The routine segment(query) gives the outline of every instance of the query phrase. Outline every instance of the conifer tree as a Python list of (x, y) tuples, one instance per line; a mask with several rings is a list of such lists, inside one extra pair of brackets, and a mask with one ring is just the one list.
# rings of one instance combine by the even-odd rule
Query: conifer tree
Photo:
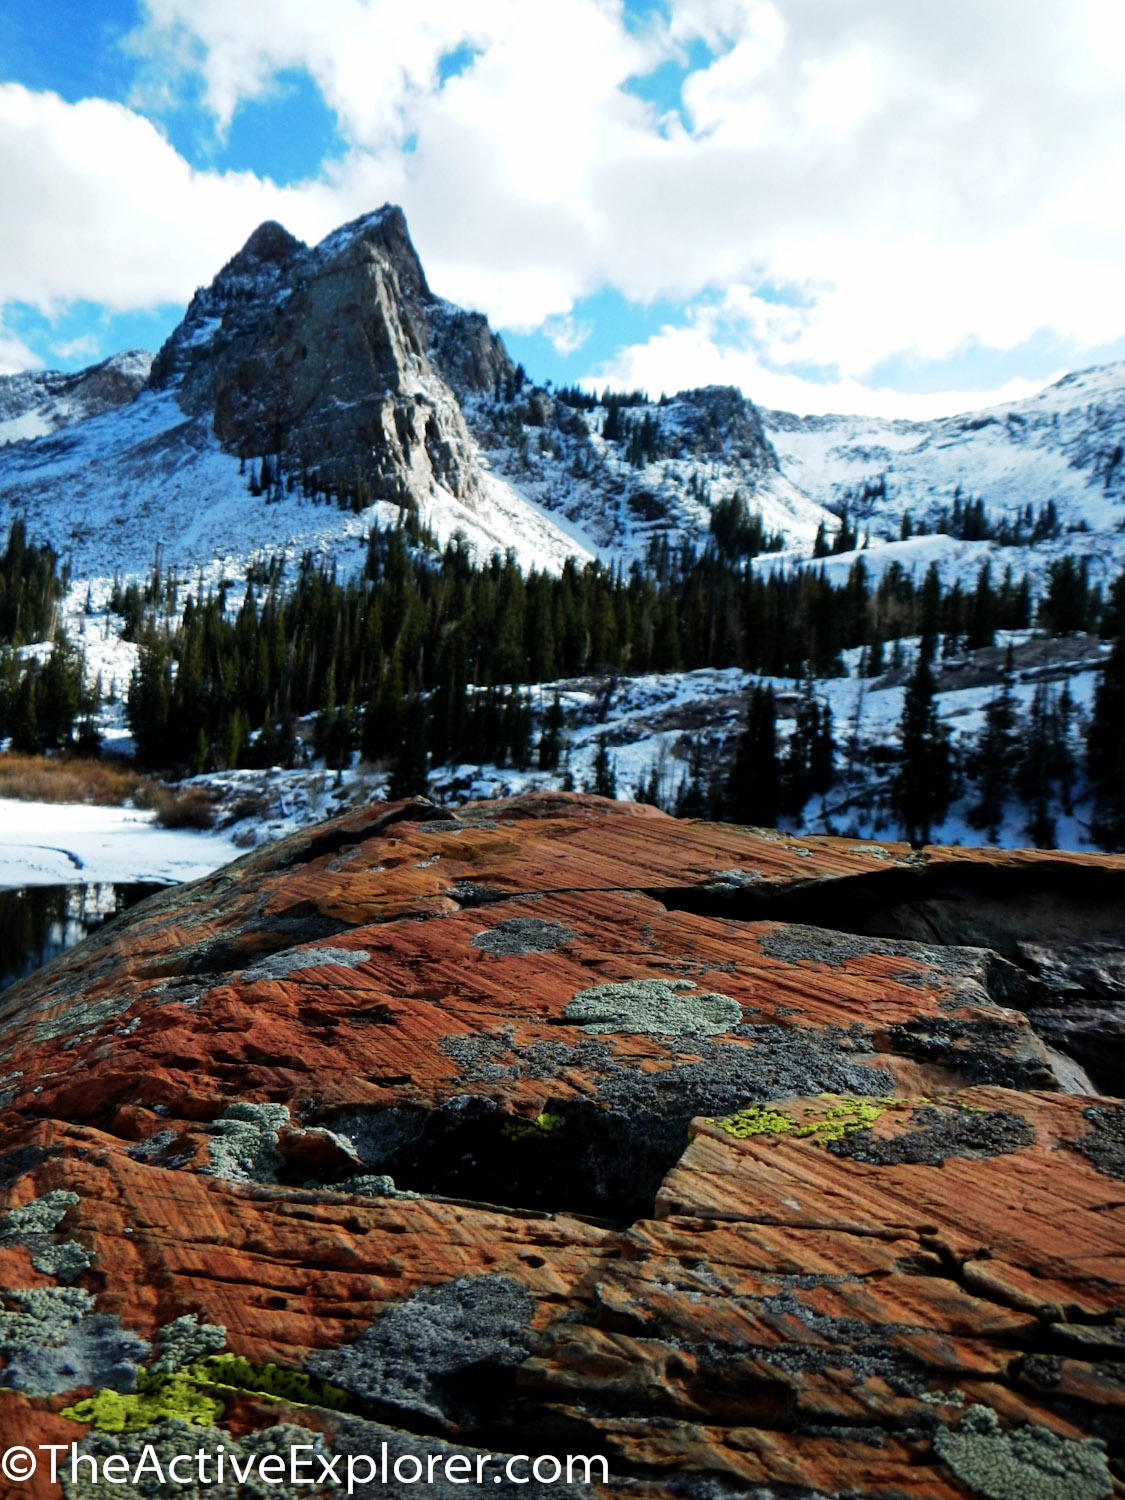
[(1104, 846), (1113, 850), (1125, 849), (1125, 636), (1119, 636), (1103, 669), (1096, 691), (1087, 737), (1087, 762), (1095, 809), (1095, 835)]
[(916, 845), (929, 843), (933, 824), (945, 815), (951, 796), (951, 768), (947, 734), (939, 721), (934, 701), (936, 686), (930, 663), (922, 657), (907, 685), (899, 731), (902, 759), (893, 790), (893, 802), (908, 841)]
[(777, 748), (776, 705), (771, 685), (756, 684), (750, 693), (746, 725), (737, 743), (734, 761), (728, 778), (725, 802), (727, 817), (734, 822), (773, 828), (777, 823), (781, 788)]
[(1005, 673), (1002, 683), (985, 709), (985, 724), (975, 744), (971, 762), (971, 771), (978, 797), (969, 810), (968, 819), (973, 827), (984, 830), (989, 843), (997, 843), (1008, 789), (1015, 780), (1019, 762), (1014, 703), (1010, 676)]
[(616, 783), (616, 770), (607, 750), (605, 737), (601, 736), (598, 741), (598, 745), (593, 764), (593, 778), (586, 790), (598, 796), (615, 799), (617, 794)]

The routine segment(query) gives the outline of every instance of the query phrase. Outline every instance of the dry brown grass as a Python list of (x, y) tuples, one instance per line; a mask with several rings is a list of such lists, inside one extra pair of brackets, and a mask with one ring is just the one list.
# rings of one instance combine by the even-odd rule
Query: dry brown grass
[(140, 789), (138, 800), (141, 805), (154, 809), (157, 823), (170, 829), (206, 829), (212, 827), (216, 818), (215, 795), (209, 788), (201, 786), (178, 788), (150, 782)]
[(10, 753), (0, 755), (0, 798), (55, 803), (87, 803), (101, 805), (119, 805), (135, 797), (144, 777), (129, 764), (114, 760), (61, 757), (55, 758)]

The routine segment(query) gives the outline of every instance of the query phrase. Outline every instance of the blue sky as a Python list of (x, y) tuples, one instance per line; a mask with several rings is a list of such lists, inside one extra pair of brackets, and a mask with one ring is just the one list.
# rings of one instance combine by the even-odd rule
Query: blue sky
[(1125, 166), (1125, 9), (1115, 0), (850, 0), (558, 0), (549, 8), (514, 0), (318, 0), (12, 0), (0, 17), (0, 368), (78, 367), (125, 347), (158, 347), (196, 286), (208, 280), (262, 218), (277, 217), (308, 241), (387, 200), (401, 202), (435, 291), (485, 311), (534, 378), (669, 389), (721, 380), (767, 405), (925, 415), (1028, 392), (1068, 369), (1125, 356), (1125, 301), (1119, 293), (1125, 220), (1119, 188)]

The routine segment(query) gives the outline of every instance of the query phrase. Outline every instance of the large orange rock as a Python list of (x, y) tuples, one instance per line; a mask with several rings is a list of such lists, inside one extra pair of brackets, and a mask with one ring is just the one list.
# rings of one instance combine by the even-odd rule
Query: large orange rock
[[(503, 1454), (600, 1456), (591, 1488), (661, 1496), (825, 1496), (1085, 1500), (1120, 1492), (1125, 1420), (1125, 1131), (1116, 1003), (1125, 861), (1113, 858), (884, 846), (676, 821), (636, 806), (552, 794), (449, 811), (420, 802), (370, 808), (252, 854), (203, 881), (156, 896), (0, 998), (0, 1436), (38, 1456), (35, 1476), (10, 1480), (12, 1496), (123, 1494), (89, 1465), (51, 1481), (46, 1444), (72, 1444), (97, 1463), (226, 1446), (241, 1462), (306, 1441), (360, 1478), (366, 1452), (438, 1454), (437, 1464), (462, 1454), (496, 1491), (538, 1492), (505, 1476)], [(355, 1493), (388, 1492), (378, 1475)]]

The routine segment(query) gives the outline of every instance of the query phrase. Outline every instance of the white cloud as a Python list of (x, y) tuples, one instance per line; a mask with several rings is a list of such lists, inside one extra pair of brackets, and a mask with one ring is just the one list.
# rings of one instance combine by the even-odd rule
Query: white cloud
[(1031, 395), (1049, 382), (1013, 379), (996, 388), (951, 390), (921, 394), (870, 385), (848, 376), (821, 382), (768, 365), (749, 346), (724, 341), (716, 332), (723, 318), (716, 308), (695, 309), (683, 325), (667, 325), (645, 342), (624, 349), (581, 382), (593, 391), (609, 385), (621, 389), (643, 389), (653, 395), (712, 384), (735, 385), (762, 407), (807, 414), (852, 413), (919, 420), (971, 410)]
[[(707, 288), (732, 289), (726, 328), (659, 345), (691, 362), (675, 384), (716, 377), (742, 359), (753, 379), (797, 379), (794, 370), (832, 366), (862, 394), (870, 371), (895, 356), (938, 361), (970, 343), (1013, 350), (1043, 330), (1080, 351), (1125, 335), (1120, 246), (1125, 236), (1125, 92), (1121, 88), (1121, 0), (848, 0), (669, 0), (668, 16), (631, 31), (619, 0), (428, 0), (424, 7), (374, 0), (145, 0), (148, 21), (134, 42), (144, 66), (138, 105), (198, 86), (220, 132), (243, 103), (264, 96), (281, 70), (306, 68), (337, 117), (346, 153), (310, 182), (280, 189), (261, 175), (194, 171), (139, 112), (101, 100), (72, 104), (11, 85), (0, 87), (0, 182), (7, 227), (0, 249), (0, 297), (46, 304), (83, 296), (119, 309), (181, 299), (216, 270), (261, 218), (276, 217), (307, 239), (389, 198), (403, 203), (433, 286), (505, 325), (563, 331), (576, 300), (608, 283), (635, 300), (696, 297)], [(700, 41), (713, 49), (713, 62), (689, 74), (682, 93), (686, 126), (631, 93), (628, 82)], [(440, 85), (440, 60), (463, 45), (476, 54), (461, 74)], [(799, 307), (780, 309), (759, 295), (763, 285), (787, 289)]]
[(199, 283), (210, 278), (258, 223), (269, 216), (308, 220), (308, 200), (249, 173), (195, 172), (150, 122), (120, 104), (91, 98), (72, 105), (54, 94), (29, 91), (16, 83), (0, 85), (0, 199), (4, 204), (4, 233), (0, 240), (0, 303), (17, 299), (49, 311), (58, 303), (83, 297), (117, 311), (185, 300)]
[(589, 339), (594, 329), (589, 323), (576, 321), (571, 315), (560, 318), (549, 319), (540, 326), (540, 332), (547, 338), (558, 353), (563, 356), (568, 356), (578, 351)]
[(5, 328), (0, 320), (0, 375), (12, 374), (41, 367), (42, 361), (23, 340)]
[(96, 334), (88, 333), (68, 340), (52, 344), (51, 353), (60, 360), (68, 361), (79, 358), (96, 359), (100, 348), (99, 340)]

